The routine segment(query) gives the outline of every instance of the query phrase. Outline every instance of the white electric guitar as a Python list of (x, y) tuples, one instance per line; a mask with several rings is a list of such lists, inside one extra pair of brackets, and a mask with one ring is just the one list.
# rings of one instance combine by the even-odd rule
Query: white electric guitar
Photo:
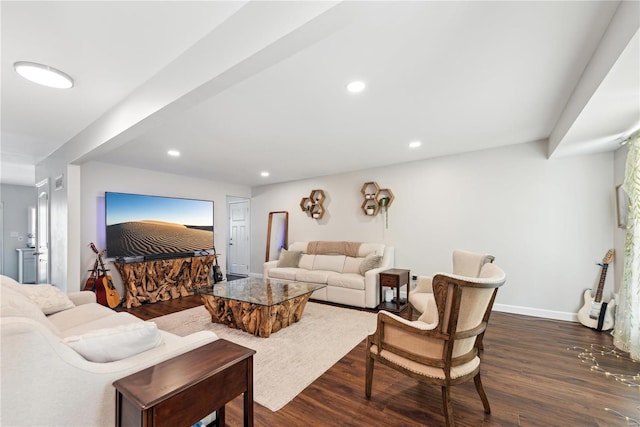
[(592, 295), (591, 289), (587, 289), (584, 293), (584, 304), (578, 313), (578, 320), (585, 326), (599, 331), (612, 329), (614, 324), (613, 309), (615, 306), (615, 301), (613, 298), (608, 302), (602, 302), (602, 295), (608, 266), (613, 259), (614, 249), (610, 249), (602, 260), (602, 264), (599, 264), (602, 268), (599, 282), (595, 298)]

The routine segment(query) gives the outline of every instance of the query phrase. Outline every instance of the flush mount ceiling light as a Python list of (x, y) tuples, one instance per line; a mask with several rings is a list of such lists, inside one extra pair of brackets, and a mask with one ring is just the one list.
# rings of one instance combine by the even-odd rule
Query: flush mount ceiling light
[(413, 141), (409, 143), (409, 147), (412, 148), (417, 148), (421, 146), (421, 142), (419, 141)]
[(177, 150), (170, 150), (166, 153), (171, 156), (176, 157), (180, 156), (180, 152)]
[(31, 62), (20, 61), (15, 63), (14, 64), (14, 68), (18, 74), (26, 79), (38, 84), (54, 88), (66, 89), (74, 87), (74, 82), (72, 78), (63, 72), (49, 66)]
[(366, 86), (364, 82), (360, 81), (351, 81), (346, 87), (349, 92), (353, 93), (357, 93), (362, 92), (365, 88)]
[(261, 176), (264, 177), (268, 177), (270, 175), (269, 172), (265, 171), (263, 171), (262, 173), (261, 171)]

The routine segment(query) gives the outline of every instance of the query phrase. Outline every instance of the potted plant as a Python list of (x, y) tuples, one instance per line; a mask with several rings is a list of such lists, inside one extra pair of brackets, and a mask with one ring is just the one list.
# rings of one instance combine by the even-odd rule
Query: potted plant
[(367, 216), (368, 215), (374, 215), (375, 211), (375, 206), (371, 205), (367, 205), (365, 208)]
[(390, 197), (384, 197), (380, 199), (378, 203), (385, 217), (385, 228), (388, 228), (388, 206), (390, 199)]

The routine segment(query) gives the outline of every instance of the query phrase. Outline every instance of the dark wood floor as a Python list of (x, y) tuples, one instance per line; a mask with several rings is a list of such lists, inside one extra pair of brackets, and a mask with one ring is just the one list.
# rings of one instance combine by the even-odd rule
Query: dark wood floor
[[(481, 372), (485, 389), (492, 407), (492, 413), (486, 416), (472, 382), (455, 387), (452, 394), (456, 424), (461, 427), (494, 426), (558, 426), (595, 427), (640, 426), (640, 387), (627, 386), (609, 376), (589, 369), (594, 363), (581, 362), (579, 348), (590, 349), (600, 345), (613, 350), (611, 334), (597, 332), (574, 323), (547, 320), (525, 316), (494, 312), (485, 338)], [(375, 367), (372, 399), (368, 400), (364, 397), (365, 346), (362, 342), (282, 409), (275, 413), (255, 403), (255, 425), (260, 426), (438, 426), (444, 425), (440, 388), (422, 384), (381, 365)], [(187, 298), (148, 305), (128, 311), (145, 319), (192, 307), (201, 304), (198, 297)], [(623, 352), (621, 357), (597, 354), (599, 366), (611, 372), (640, 376), (640, 363), (632, 362)], [(226, 406), (227, 426), (242, 426), (242, 399), (238, 398)]]

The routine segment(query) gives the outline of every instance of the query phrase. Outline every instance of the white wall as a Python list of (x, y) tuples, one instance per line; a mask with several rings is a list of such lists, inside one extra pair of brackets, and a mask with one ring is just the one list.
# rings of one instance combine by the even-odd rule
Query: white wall
[(36, 191), (33, 186), (29, 186), (2, 184), (0, 187), (0, 200), (3, 204), (3, 224), (2, 243), (3, 247), (2, 274), (18, 280), (18, 255), (17, 248), (23, 248), (27, 246), (28, 216), (28, 208), (36, 206)]
[[(584, 289), (596, 286), (600, 269), (596, 264), (613, 244), (613, 230), (615, 226), (615, 195), (613, 189), (613, 153), (547, 160), (544, 142), (517, 145), (314, 179), (254, 188), (252, 196), (252, 273), (261, 275), (266, 241), (268, 211), (286, 210), (290, 212), (289, 242), (300, 240), (343, 240), (384, 242), (396, 247), (396, 267), (412, 269), (412, 275), (451, 270), (451, 251), (456, 248), (490, 253), (496, 256), (496, 261), (507, 273), (507, 283), (498, 294), (496, 308), (513, 312), (574, 321)], [(389, 227), (385, 230), (383, 216), (365, 217), (360, 210), (362, 184), (374, 180), (383, 188), (391, 188), (396, 198), (389, 210)], [(308, 196), (312, 189), (323, 189), (327, 196), (325, 217), (319, 221), (308, 218), (299, 207), (300, 199)], [(605, 296), (613, 289), (613, 278), (607, 277)]]
[[(104, 193), (108, 191), (210, 200), (214, 201), (214, 237), (217, 246), (225, 246), (227, 238), (226, 196), (250, 197), (250, 187), (181, 176), (96, 162), (89, 162), (81, 166), (81, 181), (82, 185), (80, 198), (81, 222), (80, 239), (77, 245), (81, 247), (81, 265), (83, 282), (79, 284), (69, 284), (67, 291), (79, 290), (90, 274), (86, 271), (92, 268), (96, 255), (86, 246), (93, 241), (99, 249), (105, 248)], [(119, 275), (113, 264), (107, 262), (116, 287), (122, 296), (122, 283)], [(223, 269), (226, 264), (223, 255), (219, 261)]]
[[(50, 282), (54, 284), (63, 290), (68, 292), (67, 283), (75, 283), (79, 282), (78, 270), (79, 262), (76, 248), (69, 246), (69, 235), (74, 236), (79, 228), (78, 206), (75, 202), (77, 196), (71, 194), (70, 200), (68, 196), (69, 192), (77, 188), (79, 178), (76, 166), (71, 165), (61, 156), (55, 154), (50, 156), (36, 166), (36, 184), (48, 179), (49, 183), (49, 212), (50, 216), (49, 227), (49, 255), (48, 259), (50, 271)], [(63, 177), (63, 189), (55, 190), (55, 179), (59, 176)]]

